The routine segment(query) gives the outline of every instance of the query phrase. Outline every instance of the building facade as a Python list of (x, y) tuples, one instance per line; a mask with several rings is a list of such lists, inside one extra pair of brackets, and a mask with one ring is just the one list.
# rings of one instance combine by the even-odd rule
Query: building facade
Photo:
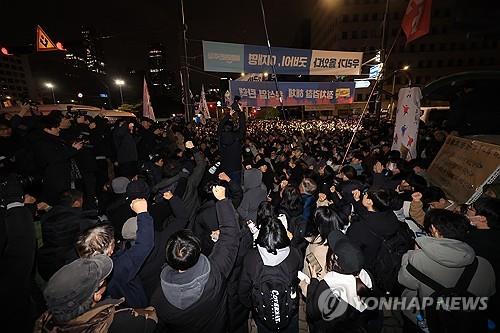
[(147, 75), (150, 92), (154, 95), (168, 95), (172, 94), (175, 88), (175, 82), (172, 74), (167, 69), (167, 60), (165, 48), (162, 44), (154, 44), (148, 49), (147, 58)]
[(71, 52), (66, 53), (65, 58), (66, 66), (68, 67), (67, 76), (73, 76), (75, 71), (86, 70), (97, 74), (104, 75), (106, 74), (105, 64), (103, 54), (95, 35), (95, 31), (91, 28), (86, 26), (81, 26), (81, 42), (78, 47), (72, 48)]
[[(429, 34), (407, 44), (405, 36), (400, 27), (408, 2), (407, 0), (394, 0), (389, 2), (385, 35), (385, 44), (387, 52), (392, 48), (385, 70), (386, 77), (391, 77), (394, 72), (407, 66), (414, 85), (423, 86), (448, 74), (473, 70), (499, 69), (500, 65), (500, 46), (498, 40), (483, 33), (470, 33), (459, 21), (458, 15), (467, 16), (467, 12), (456, 13), (463, 3), (459, 0), (441, 0), (432, 2), (431, 27)], [(318, 0), (311, 9), (311, 41), (313, 49), (356, 51), (364, 51), (364, 60), (370, 60), (382, 46), (382, 31), (386, 0)], [(394, 92), (408, 84), (407, 79), (402, 75), (396, 75)], [(359, 89), (357, 93), (357, 101), (366, 101), (369, 93), (369, 89)], [(391, 91), (393, 80), (389, 79), (383, 86), (386, 91)], [(363, 68), (364, 78), (369, 72), (369, 66)]]
[(28, 60), (26, 56), (4, 55), (0, 55), (0, 98), (1, 106), (7, 106), (14, 101), (23, 101), (29, 99), (33, 100), (36, 99), (36, 93)]

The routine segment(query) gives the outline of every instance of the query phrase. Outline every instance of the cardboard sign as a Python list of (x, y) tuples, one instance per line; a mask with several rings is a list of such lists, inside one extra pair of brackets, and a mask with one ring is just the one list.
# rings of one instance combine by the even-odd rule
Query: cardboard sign
[(428, 173), (430, 181), (433, 185), (440, 187), (446, 194), (448, 198), (460, 204), (465, 203), (470, 203), (482, 190), (482, 186), (493, 181), (492, 175), (496, 174), (500, 164), (500, 146), (480, 141), (452, 136), (448, 136), (448, 138), (429, 168)]

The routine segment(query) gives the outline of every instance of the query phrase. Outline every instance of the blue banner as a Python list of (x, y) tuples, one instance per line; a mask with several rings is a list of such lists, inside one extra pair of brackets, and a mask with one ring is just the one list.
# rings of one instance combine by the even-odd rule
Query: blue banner
[(260, 46), (240, 44), (203, 41), (204, 67), (205, 71), (239, 73), (243, 72), (248, 73), (261, 73), (265, 72), (272, 73), (274, 64), (274, 69), (277, 74), (310, 75), (360, 75), (363, 52), (329, 51), (271, 47), (271, 55), (267, 46)]
[(253, 81), (234, 81), (230, 81), (231, 96), (233, 99), (237, 95), (241, 97), (241, 102), (243, 106), (279, 106), (281, 97), (285, 106), (303, 105), (351, 104), (354, 100), (355, 86), (355, 82), (278, 82), (278, 90), (276, 87), (276, 83), (272, 81), (257, 82)]

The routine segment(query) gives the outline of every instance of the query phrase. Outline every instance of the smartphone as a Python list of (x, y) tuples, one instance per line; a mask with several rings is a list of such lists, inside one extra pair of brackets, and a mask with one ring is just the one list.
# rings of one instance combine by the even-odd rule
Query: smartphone
[(310, 253), (306, 255), (306, 260), (311, 267), (316, 273), (320, 273), (322, 271), (322, 267), (321, 265), (313, 253)]
[(308, 276), (301, 271), (298, 271), (298, 272), (297, 276), (299, 280), (304, 281), (308, 284), (310, 284), (310, 280), (309, 276)]
[(258, 232), (259, 230), (256, 225), (252, 220), (248, 220), (246, 223), (252, 234), (254, 234)]

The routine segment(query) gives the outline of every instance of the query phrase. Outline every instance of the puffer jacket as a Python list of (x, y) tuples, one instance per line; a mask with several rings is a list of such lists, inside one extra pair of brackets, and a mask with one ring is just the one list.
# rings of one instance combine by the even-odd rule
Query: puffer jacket
[[(406, 268), (409, 263), (422, 273), (444, 286), (448, 288), (454, 287), (466, 266), (472, 263), (476, 257), (474, 250), (464, 242), (457, 240), (445, 238), (436, 238), (424, 236), (415, 239), (420, 249), (408, 251), (402, 258), (402, 264), (398, 276), (399, 283), (406, 287), (403, 293), (403, 297), (423, 297), (430, 296), (434, 291), (411, 275)], [(485, 259), (478, 256), (478, 266), (475, 274), (467, 290), (472, 294), (479, 297), (489, 297), (495, 293), (495, 275), (491, 264)]]

